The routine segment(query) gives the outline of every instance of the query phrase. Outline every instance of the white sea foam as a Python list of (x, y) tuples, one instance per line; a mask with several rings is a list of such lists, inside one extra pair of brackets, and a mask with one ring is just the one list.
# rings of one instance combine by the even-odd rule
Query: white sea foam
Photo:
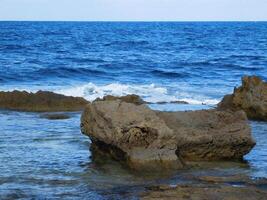
[(88, 83), (88, 84), (66, 88), (58, 90), (55, 90), (55, 92), (66, 95), (79, 97), (83, 97), (90, 101), (94, 100), (97, 98), (101, 98), (107, 95), (122, 96), (130, 94), (136, 94), (142, 97), (145, 101), (153, 103), (162, 102), (181, 101), (185, 101), (191, 104), (195, 104), (197, 105), (201, 104), (214, 105), (220, 102), (216, 99), (212, 99), (204, 96), (191, 95), (187, 93), (183, 92), (177, 92), (174, 94), (170, 94), (167, 88), (161, 86), (157, 86), (154, 84), (140, 85), (124, 84), (118, 83), (114, 83), (103, 85), (97, 85), (93, 83)]
[(0, 88), (1, 91), (13, 91), (14, 89), (19, 90), (24, 90), (30, 92), (35, 92), (39, 90), (46, 90), (70, 96), (83, 97), (91, 102), (97, 98), (101, 98), (107, 95), (122, 96), (130, 94), (136, 94), (142, 97), (145, 101), (153, 103), (164, 102), (181, 101), (185, 101), (190, 104), (197, 105), (205, 104), (206, 105), (213, 105), (217, 104), (220, 100), (208, 97), (204, 94), (198, 95), (199, 91), (192, 92), (192, 88), (180, 85), (178, 86), (174, 86), (176, 92), (171, 92), (165, 87), (154, 84), (129, 84), (113, 83), (104, 85), (91, 83), (86, 84), (62, 87), (58, 86), (38, 86), (29, 88), (26, 86), (6, 88)]

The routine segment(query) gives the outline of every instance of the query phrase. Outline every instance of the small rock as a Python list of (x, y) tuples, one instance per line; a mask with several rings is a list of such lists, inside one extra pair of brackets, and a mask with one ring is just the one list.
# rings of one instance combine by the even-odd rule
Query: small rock
[(48, 114), (49, 113), (40, 115), (41, 118), (45, 118), (51, 120), (60, 120), (67, 119), (71, 118), (71, 116), (67, 114), (60, 113)]
[(109, 95), (105, 96), (101, 99), (102, 98), (98, 98), (94, 101), (109, 101), (120, 100), (124, 102), (131, 103), (138, 105), (139, 105), (143, 104), (148, 103), (143, 100), (138, 95), (132, 94), (130, 95), (128, 95), (120, 97)]

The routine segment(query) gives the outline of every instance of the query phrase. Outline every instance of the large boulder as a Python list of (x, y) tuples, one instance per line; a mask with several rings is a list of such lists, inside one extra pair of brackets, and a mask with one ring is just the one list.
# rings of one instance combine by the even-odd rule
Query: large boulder
[(151, 110), (145, 105), (137, 105), (119, 100), (113, 101), (96, 101), (88, 105), (82, 114), (81, 123), (81, 128), (82, 132), (90, 137), (94, 146), (95, 145), (101, 150), (107, 150), (116, 160), (124, 160), (133, 168), (141, 168), (149, 165), (152, 167), (158, 164), (170, 167), (182, 167), (182, 163), (175, 153), (177, 146), (174, 132), (166, 124), (163, 119), (159, 118), (155, 112)]
[(144, 168), (148, 169), (153, 168), (180, 168), (186, 166), (184, 161), (191, 160), (209, 160), (232, 159), (239, 159), (249, 152), (255, 144), (251, 136), (250, 129), (244, 111), (234, 112), (210, 110), (183, 112), (160, 112), (151, 110), (147, 105), (138, 105), (120, 100), (112, 101), (97, 101), (88, 104), (82, 115), (81, 122), (81, 129), (83, 133), (91, 138), (93, 150), (103, 151), (109, 154), (114, 158), (121, 161), (125, 161), (130, 167), (137, 169)]
[(235, 88), (233, 94), (225, 96), (222, 101), (218, 104), (218, 108), (223, 110), (228, 109), (235, 110), (241, 110), (241, 109), (245, 111), (249, 119), (262, 120), (263, 120), (267, 121), (267, 83), (262, 81), (259, 77), (255, 76), (246, 76), (242, 78), (242, 84), (239, 88)]
[(11, 92), (0, 92), (0, 109), (6, 109), (22, 111), (37, 112), (45, 112), (68, 111), (82, 111), (88, 103), (85, 99), (78, 97), (65, 96), (60, 94), (55, 93), (46, 91), (39, 91), (35, 93), (31, 93), (24, 91), (15, 91)]

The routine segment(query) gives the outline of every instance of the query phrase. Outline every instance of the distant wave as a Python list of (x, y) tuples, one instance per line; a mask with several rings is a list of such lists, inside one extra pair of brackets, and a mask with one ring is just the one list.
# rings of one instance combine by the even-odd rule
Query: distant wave
[(103, 85), (97, 85), (93, 83), (88, 83), (88, 84), (77, 86), (75, 86), (63, 89), (57, 90), (55, 92), (66, 95), (76, 96), (79, 97), (83, 97), (90, 101), (92, 101), (97, 98), (101, 98), (107, 95), (122, 96), (130, 94), (136, 94), (142, 97), (146, 101), (152, 103), (164, 102), (181, 101), (185, 101), (191, 104), (204, 104), (211, 105), (218, 104), (219, 100), (206, 97), (199, 97), (191, 95), (186, 93), (182, 93), (178, 96), (169, 93), (168, 89), (164, 87), (160, 86), (156, 86), (155, 84), (141, 85), (122, 84), (118, 83), (114, 83)]

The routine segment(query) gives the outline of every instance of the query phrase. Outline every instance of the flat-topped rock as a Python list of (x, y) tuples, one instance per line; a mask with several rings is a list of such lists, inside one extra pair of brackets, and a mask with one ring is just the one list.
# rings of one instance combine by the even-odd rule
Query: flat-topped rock
[(191, 111), (175, 112), (157, 112), (158, 116), (165, 121), (166, 125), (173, 130), (176, 137), (177, 145), (177, 150), (182, 158), (188, 160), (212, 160), (235, 159), (241, 159), (244, 155), (248, 153), (255, 143), (251, 136), (251, 130), (247, 122), (246, 114), (242, 111), (232, 112), (227, 112), (212, 109), (208, 110)]
[(228, 109), (235, 110), (244, 110), (246, 113), (249, 119), (262, 120), (263, 120), (267, 121), (267, 83), (263, 81), (263, 80), (256, 76), (246, 76), (242, 78), (242, 84), (239, 88), (235, 88), (233, 94), (225, 96), (222, 101), (218, 104), (218, 108), (222, 110)]
[(69, 111), (82, 111), (89, 102), (83, 98), (67, 96), (46, 91), (39, 91), (35, 93), (31, 93), (24, 91), (13, 91), (11, 92), (0, 92), (0, 109), (7, 109), (20, 111), (39, 112), (46, 112)]
[(245, 113), (241, 111), (236, 112), (212, 110), (193, 111), (183, 112), (161, 112), (152, 110), (146, 105), (137, 105), (132, 103), (128, 103), (117, 99), (118, 100), (98, 101), (88, 104), (82, 115), (81, 122), (81, 129), (83, 133), (91, 138), (94, 149), (102, 150), (117, 160), (126, 162), (131, 167), (136, 169), (143, 168), (181, 168), (185, 166), (187, 160), (210, 160), (233, 159), (240, 159), (251, 150), (255, 143), (251, 136), (250, 128)]
[(149, 187), (146, 192), (142, 193), (140, 196), (142, 200), (178, 200), (176, 199), (183, 200), (196, 199), (196, 200), (200, 199), (211, 200), (241, 200), (239, 199), (246, 200), (262, 200), (266, 199), (267, 195), (267, 191), (262, 189), (257, 188), (252, 186), (242, 187), (236, 187), (229, 185), (219, 184), (204, 185), (200, 184), (198, 185), (182, 185), (172, 186), (164, 185)]

